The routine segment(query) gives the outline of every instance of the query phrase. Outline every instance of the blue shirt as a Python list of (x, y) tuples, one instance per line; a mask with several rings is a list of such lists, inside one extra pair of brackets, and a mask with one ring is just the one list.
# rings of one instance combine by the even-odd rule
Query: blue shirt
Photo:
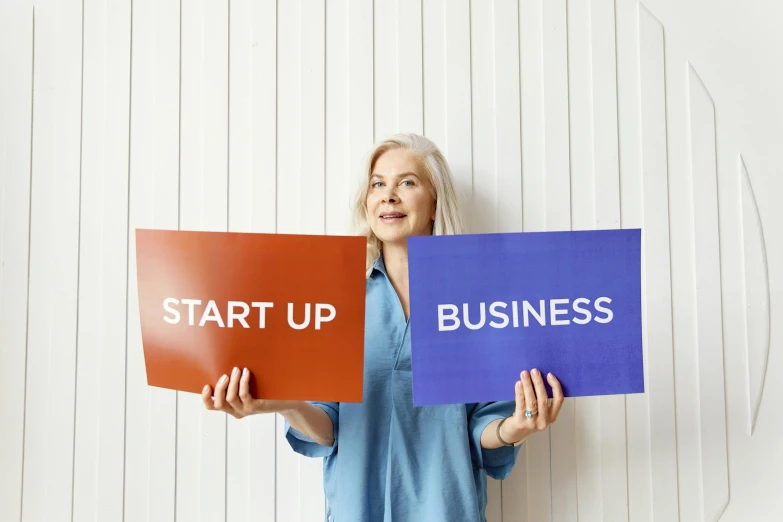
[(515, 402), (480, 403), (414, 407), (412, 401), (410, 323), (406, 320), (400, 301), (387, 276), (381, 255), (376, 262), (366, 285), (366, 305), (363, 402), (356, 403), (310, 402), (326, 411), (334, 428), (334, 444), (330, 447), (319, 445), (286, 423), (286, 437), (293, 450), (305, 456), (324, 458), (324, 490), (327, 502), (326, 520), (333, 522), (428, 522), (485, 521), (487, 475), (501, 480), (510, 473), (520, 447), (503, 447), (489, 450), (480, 448), (481, 433), (490, 422), (514, 414)]

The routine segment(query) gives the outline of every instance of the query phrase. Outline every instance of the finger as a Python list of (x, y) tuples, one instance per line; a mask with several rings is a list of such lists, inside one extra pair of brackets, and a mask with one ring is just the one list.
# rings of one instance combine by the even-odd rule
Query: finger
[(238, 396), (239, 380), (239, 369), (235, 367), (232, 372), (229, 383), (227, 388), (226, 397), (226, 401), (235, 409), (241, 408), (241, 403)]
[(202, 391), (202, 400), (206, 409), (211, 411), (215, 409), (214, 404), (211, 393), (211, 386), (206, 384)]
[(525, 400), (525, 405), (523, 409), (523, 413), (525, 410), (536, 411), (536, 399), (534, 390), (531, 381), (529, 371), (528, 373), (526, 370), (521, 373), (521, 379)]
[(537, 423), (542, 427), (546, 426), (548, 419), (548, 394), (541, 374), (538, 369), (534, 369), (531, 373), (533, 383), (537, 398), (537, 406), (538, 410)]
[(516, 409), (516, 413), (520, 415), (524, 415), (525, 407), (525, 400), (524, 391), (522, 386), (522, 382), (518, 380), (515, 384), (515, 393)]
[(249, 407), (253, 399), (250, 393), (249, 389), (250, 375), (250, 371), (246, 368), (244, 368), (240, 381), (239, 390), (239, 397), (242, 404)]
[(534, 388), (537, 400), (538, 405), (540, 410), (546, 408), (548, 399), (548, 393), (543, 380), (543, 377), (538, 369), (534, 369), (531, 373), (531, 378)]
[(549, 414), (550, 422), (555, 422), (562, 406), (564, 402), (564, 397), (561, 385), (553, 373), (548, 374), (548, 380), (553, 391), (552, 405)]
[(219, 380), (215, 386), (214, 401), (214, 405), (216, 409), (223, 411), (230, 412), (231, 408), (226, 404), (225, 399), (226, 389), (228, 382), (228, 376), (224, 374)]

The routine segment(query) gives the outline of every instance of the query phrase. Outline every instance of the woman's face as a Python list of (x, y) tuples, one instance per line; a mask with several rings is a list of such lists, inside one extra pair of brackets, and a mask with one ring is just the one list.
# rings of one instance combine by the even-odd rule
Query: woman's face
[(370, 185), (367, 198), (367, 206), (370, 227), (374, 233), (384, 244), (405, 243), (407, 237), (417, 235), (429, 235), (435, 215), (435, 201), (431, 194), (431, 186), (425, 171), (409, 152), (403, 149), (393, 149), (384, 153), (377, 159), (369, 181)]

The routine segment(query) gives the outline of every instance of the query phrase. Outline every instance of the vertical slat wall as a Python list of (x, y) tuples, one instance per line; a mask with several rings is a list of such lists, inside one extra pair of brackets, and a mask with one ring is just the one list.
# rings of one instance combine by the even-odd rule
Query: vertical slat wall
[(0, 378), (5, 385), (5, 393), (0, 394), (0, 413), (3, 427), (0, 434), (0, 520), (17, 520), (21, 518), (25, 430), (27, 341), (29, 334), (28, 314), (29, 292), (30, 231), (34, 62), (35, 25), (32, 9), (12, 2), (4, 2), (0, 7), (0, 62), (2, 66), (3, 79), (0, 83)]
[[(530, 438), (508, 480), (488, 482), (489, 521), (715, 521), (730, 503), (726, 407), (753, 430), (760, 415), (772, 326), (766, 241), (754, 192), (762, 190), (737, 155), (729, 165), (718, 162), (719, 104), (682, 47), (673, 46), (655, 12), (636, 0), (195, 0), (186, 2), (9, 0), (0, 4), (0, 313), (1, 350), (0, 520), (251, 521), (320, 521), (325, 508), (321, 461), (294, 455), (283, 435), (283, 417), (271, 415), (238, 420), (204, 409), (199, 396), (147, 387), (138, 315), (135, 249), (136, 228), (320, 234), (351, 234), (350, 209), (359, 174), (373, 143), (397, 131), (424, 133), (440, 146), (452, 168), (470, 233), (642, 227), (646, 394), (568, 399), (555, 426)], [(724, 351), (738, 349), (748, 377), (726, 378)], [(718, 203), (720, 170), (736, 183)], [(744, 296), (746, 306), (724, 301), (727, 294)], [(721, 231), (744, 245), (721, 244)]]
[[(83, 21), (82, 2), (72, 0), (64, 2), (45, 1), (36, 4), (32, 134), (29, 261), (28, 332), (26, 347), (24, 437), (23, 444), (15, 448), (23, 457), (21, 506), (23, 520), (39, 520), (71, 517), (74, 507), (76, 408), (81, 241), (80, 232), (82, 177)], [(5, 178), (27, 174), (11, 171), (3, 174)], [(17, 350), (21, 346), (11, 346), (2, 350)], [(13, 221), (3, 225), (14, 228)], [(90, 321), (89, 317), (82, 316), (81, 321)]]
[(136, 273), (135, 229), (139, 228), (178, 229), (180, 225), (180, 125), (181, 51), (180, 8), (178, 4), (151, 0), (135, 0), (132, 5), (131, 28), (129, 212), (128, 252), (127, 349), (125, 421), (124, 498), (124, 520), (174, 521), (177, 510), (177, 461), (179, 457), (177, 442), (178, 410), (177, 395), (174, 391), (147, 387), (141, 341)]
[(131, 27), (130, 4), (114, 5), (110, 2), (99, 0), (84, 3), (82, 98), (89, 101), (82, 106), (79, 278), (77, 356), (74, 454), (73, 519), (120, 520), (123, 514), (124, 413), (125, 395), (127, 317), (128, 245), (130, 86), (130, 61)]
[(665, 41), (663, 26), (645, 6), (639, 5), (639, 31), (641, 124), (643, 173), (642, 226), (644, 233), (643, 246), (645, 262), (643, 277), (646, 290), (645, 309), (645, 322), (647, 350), (646, 365), (649, 415), (647, 420), (649, 426), (653, 519), (677, 519), (677, 483), (674, 479), (677, 473), (674, 407), (674, 383), (670, 251), (666, 109)]

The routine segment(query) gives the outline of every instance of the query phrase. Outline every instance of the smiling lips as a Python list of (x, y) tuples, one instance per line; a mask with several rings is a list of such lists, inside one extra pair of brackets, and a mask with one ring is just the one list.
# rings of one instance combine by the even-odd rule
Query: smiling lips
[(399, 212), (384, 212), (379, 215), (383, 222), (390, 223), (399, 221), (403, 219), (406, 215)]

